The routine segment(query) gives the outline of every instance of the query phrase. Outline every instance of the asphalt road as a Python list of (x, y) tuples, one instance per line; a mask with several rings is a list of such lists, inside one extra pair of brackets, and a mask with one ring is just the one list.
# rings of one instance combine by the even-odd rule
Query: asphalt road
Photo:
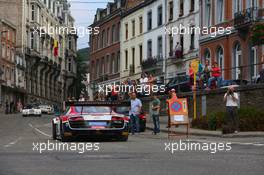
[[(183, 138), (176, 138), (172, 140), (167, 139), (166, 134), (152, 135), (150, 131), (133, 136), (130, 136), (128, 142), (123, 142), (104, 140), (97, 140), (90, 144), (89, 140), (70, 143), (66, 144), (73, 149), (67, 150), (58, 149), (43, 150), (40, 154), (40, 144), (47, 146), (48, 142), (59, 145), (61, 142), (56, 142), (51, 139), (51, 127), (50, 123), (52, 116), (32, 117), (23, 118), (21, 115), (14, 115), (4, 116), (0, 114), (0, 175), (93, 175), (124, 175), (122, 174), (131, 175), (167, 175), (165, 174), (189, 175), (193, 174), (198, 175), (210, 174), (223, 175), (259, 175), (264, 173), (264, 138), (236, 138), (238, 139), (226, 138), (190, 137), (188, 142)], [(181, 143), (193, 143), (212, 146), (220, 143), (225, 146), (231, 142), (231, 150), (219, 150), (215, 153), (211, 153), (213, 149), (203, 150), (183, 151), (175, 149)], [(89, 146), (82, 150), (84, 144)]]

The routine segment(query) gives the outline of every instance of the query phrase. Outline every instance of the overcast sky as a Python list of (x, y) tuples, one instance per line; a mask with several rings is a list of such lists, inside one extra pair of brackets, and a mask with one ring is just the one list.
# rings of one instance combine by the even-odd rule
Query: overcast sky
[[(95, 13), (97, 8), (105, 8), (107, 4), (107, 2), (113, 2), (113, 0), (68, 0), (71, 4), (71, 13), (75, 20), (75, 23), (76, 27), (86, 27), (93, 23)], [(87, 35), (86, 35), (82, 37), (80, 36), (78, 39), (78, 49), (88, 47), (88, 40), (89, 36)], [(87, 3), (90, 2), (92, 3)]]

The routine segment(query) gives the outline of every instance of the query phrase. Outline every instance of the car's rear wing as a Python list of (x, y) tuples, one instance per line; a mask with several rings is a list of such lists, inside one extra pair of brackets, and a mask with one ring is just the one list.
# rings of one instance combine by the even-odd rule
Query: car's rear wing
[(82, 101), (84, 102), (76, 101), (68, 101), (64, 103), (66, 104), (64, 105), (69, 106), (112, 106), (110, 107), (119, 106), (130, 106), (130, 102), (126, 101), (109, 102), (105, 101)]

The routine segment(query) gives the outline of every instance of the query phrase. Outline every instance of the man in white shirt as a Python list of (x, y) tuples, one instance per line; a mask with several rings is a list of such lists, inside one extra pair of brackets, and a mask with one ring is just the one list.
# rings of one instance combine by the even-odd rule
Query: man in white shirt
[(131, 132), (133, 136), (135, 132), (135, 130), (138, 134), (140, 130), (139, 121), (139, 116), (141, 112), (142, 104), (140, 99), (136, 98), (136, 94), (134, 91), (131, 95), (131, 104), (129, 113), (130, 117), (131, 131)]
[(237, 113), (238, 106), (239, 100), (238, 94), (233, 90), (235, 90), (233, 86), (229, 87), (227, 92), (224, 96), (224, 102), (226, 103), (227, 121), (228, 125), (231, 126), (235, 133), (237, 133), (239, 129), (239, 119)]

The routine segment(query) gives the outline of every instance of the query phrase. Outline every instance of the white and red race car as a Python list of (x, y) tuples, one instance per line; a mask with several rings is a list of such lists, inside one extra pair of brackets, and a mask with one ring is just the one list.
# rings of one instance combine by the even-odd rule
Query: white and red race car
[(53, 139), (61, 139), (61, 141), (67, 141), (77, 137), (88, 138), (96, 138), (101, 137), (112, 138), (117, 139), (121, 141), (127, 141), (129, 133), (128, 128), (129, 119), (125, 115), (117, 113), (114, 110), (115, 106), (119, 106), (123, 104), (116, 102), (66, 102), (66, 111), (62, 115), (55, 117), (52, 121), (52, 131)]

